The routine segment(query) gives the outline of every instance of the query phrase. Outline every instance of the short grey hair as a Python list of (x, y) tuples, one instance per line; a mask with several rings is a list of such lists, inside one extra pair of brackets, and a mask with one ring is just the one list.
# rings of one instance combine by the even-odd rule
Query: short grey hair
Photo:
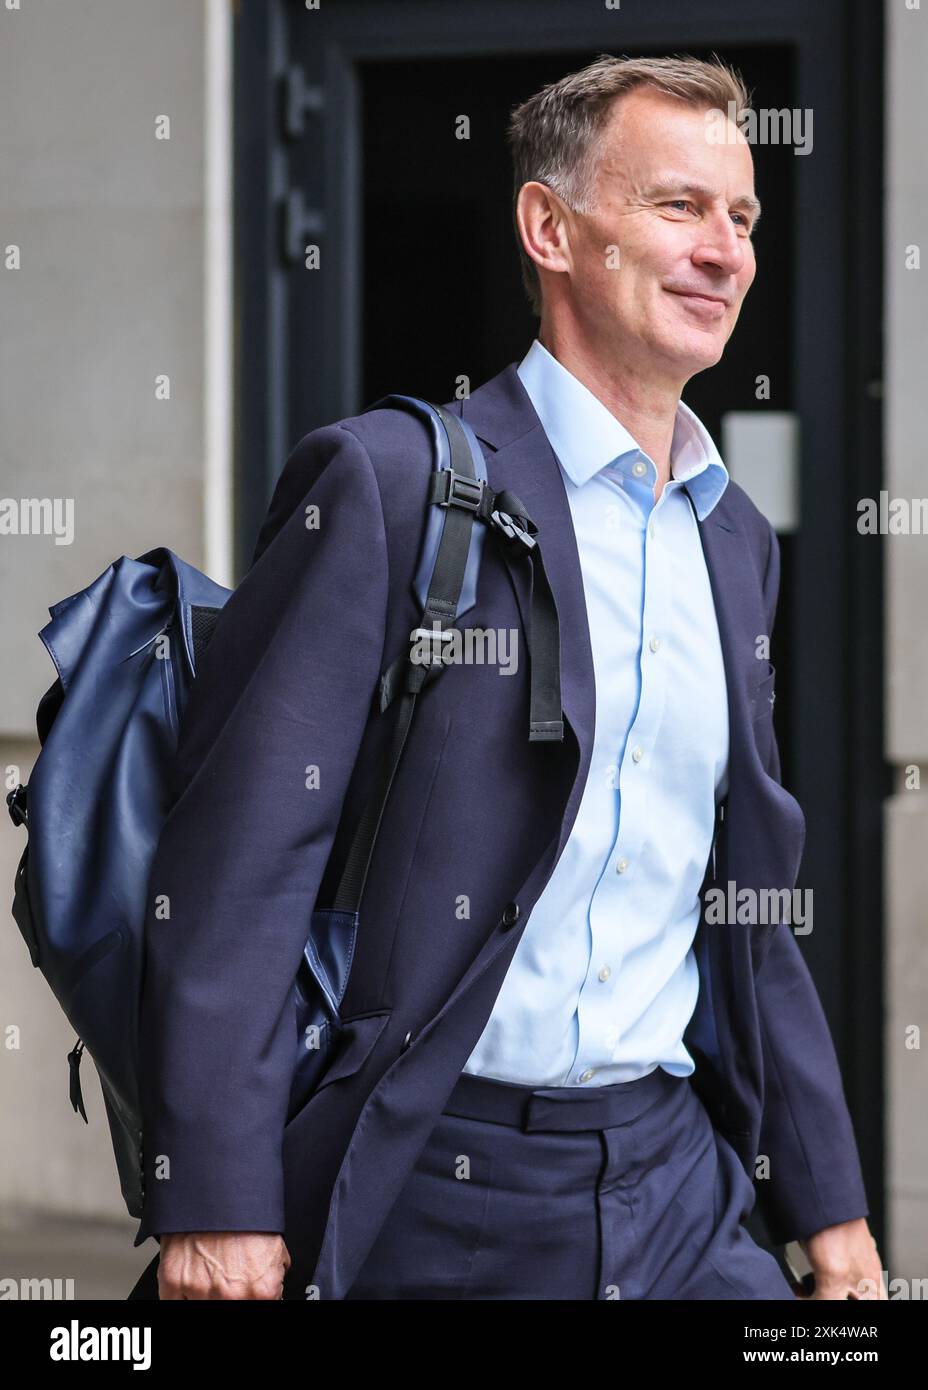
[(524, 182), (537, 181), (549, 186), (574, 212), (591, 212), (597, 157), (597, 138), (609, 118), (614, 100), (639, 87), (650, 87), (695, 108), (728, 110), (732, 101), (738, 114), (750, 109), (750, 97), (740, 74), (714, 54), (710, 62), (683, 55), (661, 58), (630, 58), (601, 54), (586, 67), (542, 88), (511, 111), (508, 132), (514, 171), (512, 212), (524, 286), (537, 317), (541, 312), (541, 288), (536, 265), (523, 247), (516, 219), (518, 194)]

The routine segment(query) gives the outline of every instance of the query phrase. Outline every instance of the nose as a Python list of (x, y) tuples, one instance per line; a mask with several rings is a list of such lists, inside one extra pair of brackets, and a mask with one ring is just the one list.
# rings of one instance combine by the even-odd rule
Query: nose
[(702, 267), (712, 268), (729, 275), (737, 275), (744, 267), (750, 243), (747, 238), (740, 235), (730, 217), (726, 213), (703, 226), (703, 238), (694, 249), (692, 256), (693, 263)]

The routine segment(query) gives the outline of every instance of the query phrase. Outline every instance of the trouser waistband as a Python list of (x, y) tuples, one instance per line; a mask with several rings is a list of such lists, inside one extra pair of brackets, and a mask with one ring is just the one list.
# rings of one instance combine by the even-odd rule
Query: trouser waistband
[(610, 1128), (633, 1120), (663, 1097), (668, 1097), (689, 1079), (676, 1077), (659, 1066), (639, 1079), (597, 1087), (571, 1086), (536, 1088), (465, 1073), (461, 1074), (444, 1108), (445, 1113), (514, 1126), (527, 1131), (574, 1131)]

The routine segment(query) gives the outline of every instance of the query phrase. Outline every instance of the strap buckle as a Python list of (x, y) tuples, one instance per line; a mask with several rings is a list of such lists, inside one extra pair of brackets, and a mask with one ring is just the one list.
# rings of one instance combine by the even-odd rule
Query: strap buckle
[(6, 798), (9, 813), (14, 825), (18, 826), (24, 824), (28, 826), (28, 815), (26, 797), (26, 785), (20, 784), (14, 789), (8, 792)]
[(425, 643), (428, 649), (426, 660), (420, 660), (410, 652), (410, 660), (414, 666), (423, 666), (429, 669), (446, 665), (445, 652), (445, 646), (449, 640), (453, 641), (457, 634), (457, 630), (453, 628), (447, 629), (435, 628), (431, 629), (420, 627), (413, 630), (410, 636), (411, 644)]
[(480, 510), (486, 480), (466, 476), (450, 468), (441, 470), (436, 474), (435, 490), (438, 495), (434, 499), (440, 507), (457, 506), (465, 510), (476, 512)]
[(522, 547), (529, 553), (533, 550), (537, 543), (535, 537), (521, 524), (522, 520), (528, 521), (528, 525), (533, 525), (528, 518), (519, 519), (506, 512), (496, 510), (491, 513), (491, 521), (501, 535), (511, 542)]

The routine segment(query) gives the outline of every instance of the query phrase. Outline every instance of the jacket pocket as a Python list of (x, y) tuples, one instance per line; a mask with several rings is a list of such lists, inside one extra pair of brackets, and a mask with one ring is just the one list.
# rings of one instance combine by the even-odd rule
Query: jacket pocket
[(325, 1069), (314, 1083), (291, 1092), (291, 1102), (285, 1128), (289, 1127), (306, 1112), (316, 1097), (331, 1084), (346, 1079), (358, 1072), (368, 1059), (392, 1013), (392, 1009), (347, 1020), (338, 1025), (327, 1025)]
[(317, 1092), (336, 1081), (344, 1079), (354, 1074), (362, 1067), (373, 1050), (393, 1011), (387, 1010), (344, 1021), (339, 1030), (332, 1052), (332, 1059), (318, 1082)]

